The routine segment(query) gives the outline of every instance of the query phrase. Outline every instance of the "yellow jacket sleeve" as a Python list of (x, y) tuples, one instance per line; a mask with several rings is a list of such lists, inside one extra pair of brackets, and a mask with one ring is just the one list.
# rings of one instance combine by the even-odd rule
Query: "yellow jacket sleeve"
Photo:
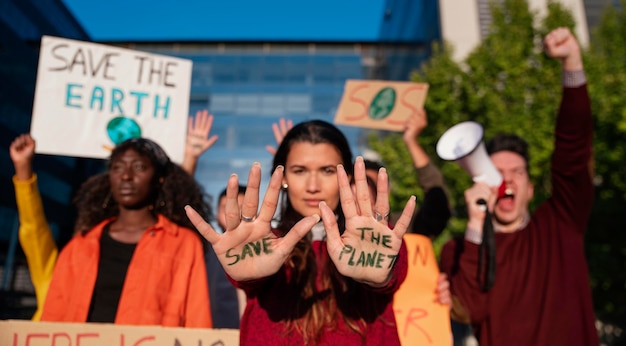
[(50, 282), (54, 269), (58, 253), (58, 249), (44, 214), (42, 200), (37, 185), (37, 176), (33, 175), (30, 180), (18, 180), (14, 175), (13, 180), (15, 189), (18, 212), (20, 222), (19, 233), (19, 240), (27, 260), (31, 278), (35, 290), (37, 302), (37, 310), (32, 319), (39, 320)]

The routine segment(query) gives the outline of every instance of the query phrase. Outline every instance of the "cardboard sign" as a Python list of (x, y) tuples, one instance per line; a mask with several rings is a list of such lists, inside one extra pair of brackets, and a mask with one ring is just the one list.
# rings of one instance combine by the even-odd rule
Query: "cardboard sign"
[(428, 89), (428, 84), (408, 82), (400, 82), (369, 80), (347, 80), (344, 88), (344, 92), (334, 120), (335, 124), (402, 132), (407, 119), (414, 115), (419, 109), (423, 108)]
[(96, 158), (107, 158), (112, 148), (128, 138), (147, 137), (160, 144), (174, 162), (182, 162), (187, 127), (192, 61), (98, 44), (48, 36), (42, 36), (31, 128), (31, 134), (37, 141), (37, 153)]
[(449, 312), (449, 308), (436, 301), (436, 284), (439, 271), (431, 241), (428, 237), (416, 234), (405, 234), (404, 238), (407, 248), (409, 265), (406, 279), (394, 296), (393, 306), (399, 335), (402, 345), (452, 345), (452, 336)]
[(0, 321), (0, 345), (15, 346), (97, 346), (105, 345), (110, 346), (182, 346), (191, 345), (196, 346), (200, 345), (209, 346), (234, 346), (239, 344), (239, 331), (232, 329), (215, 329), (181, 328), (154, 326), (132, 326), (98, 323), (70, 323), (36, 322), (21, 320)]

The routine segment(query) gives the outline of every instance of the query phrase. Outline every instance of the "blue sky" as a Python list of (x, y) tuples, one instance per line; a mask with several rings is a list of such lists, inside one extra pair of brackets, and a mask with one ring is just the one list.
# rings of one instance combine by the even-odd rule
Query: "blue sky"
[(102, 1), (80, 0), (62, 0), (91, 36), (94, 41), (185, 41), (220, 40), (249, 41), (261, 40), (292, 41), (374, 41), (379, 35), (385, 0), (323, 0), (309, 1), (287, 0), (225, 0), (221, 1), (209, 0), (180, 0), (175, 2), (159, 0), (112, 0)]

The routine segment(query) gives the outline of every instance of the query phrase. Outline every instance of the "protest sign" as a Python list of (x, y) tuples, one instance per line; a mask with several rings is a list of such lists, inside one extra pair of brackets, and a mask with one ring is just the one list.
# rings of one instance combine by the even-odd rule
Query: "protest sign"
[(98, 44), (48, 36), (42, 36), (31, 128), (31, 134), (37, 141), (37, 153), (96, 158), (107, 158), (111, 149), (124, 140), (134, 137), (150, 138), (161, 145), (173, 161), (181, 163), (183, 158), (188, 115), (192, 62), (188, 60)]
[(200, 345), (207, 346), (234, 346), (239, 344), (239, 331), (234, 329), (209, 329), (151, 326), (133, 326), (99, 323), (73, 323), (39, 322), (20, 320), (0, 321), (0, 345), (13, 346), (99, 346), (103, 345), (112, 346), (185, 346), (189, 345), (196, 346)]
[(423, 107), (428, 89), (428, 84), (420, 83), (371, 80), (346, 80), (343, 94), (334, 120), (336, 124), (400, 132), (404, 131), (405, 121)]
[(437, 302), (436, 288), (439, 271), (431, 241), (428, 237), (416, 234), (405, 234), (404, 239), (407, 247), (409, 265), (406, 279), (394, 296), (393, 306), (399, 335), (402, 346), (413, 345), (452, 345), (452, 334), (448, 307)]

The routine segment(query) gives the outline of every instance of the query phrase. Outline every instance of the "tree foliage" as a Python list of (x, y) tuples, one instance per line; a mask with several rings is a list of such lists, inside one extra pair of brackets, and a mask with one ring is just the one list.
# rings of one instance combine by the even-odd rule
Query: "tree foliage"
[(626, 0), (621, 0), (619, 7), (610, 6), (606, 8), (600, 24), (592, 33), (592, 42), (587, 57), (586, 65), (595, 124), (594, 150), (596, 169), (596, 197), (586, 241), (589, 267), (596, 311), (600, 319), (626, 328), (626, 235), (623, 231), (626, 227), (626, 175), (623, 167), (626, 160), (624, 141), (626, 137), (626, 12)]
[[(531, 210), (550, 194), (550, 158), (553, 150), (555, 118), (561, 95), (561, 63), (546, 56), (542, 49), (542, 38), (551, 30), (560, 26), (567, 26), (574, 32), (575, 22), (570, 12), (558, 3), (549, 2), (547, 14), (543, 19), (528, 9), (528, 2), (524, 0), (505, 0), (492, 7), (492, 24), (489, 34), (460, 65), (451, 59), (452, 46), (435, 44), (431, 59), (412, 75), (412, 81), (429, 83), (429, 91), (425, 106), (430, 123), (419, 139), (434, 162), (441, 168), (446, 180), (454, 208), (453, 217), (446, 231), (436, 245), (443, 243), (452, 235), (462, 233), (467, 220), (463, 193), (472, 183), (470, 177), (455, 164), (438, 160), (434, 147), (439, 137), (451, 126), (465, 120), (475, 120), (483, 125), (487, 139), (497, 132), (515, 133), (526, 139), (530, 148), (530, 173), (535, 185), (535, 196)], [(621, 10), (612, 7), (607, 10), (600, 25), (592, 37), (590, 48), (584, 57), (595, 120), (595, 139), (594, 148), (598, 188), (592, 219), (588, 229), (586, 247), (597, 313), (605, 321), (625, 326), (626, 293), (626, 235), (623, 231), (626, 217), (626, 178), (622, 166), (625, 161), (626, 102), (626, 16), (623, 10), (626, 6), (626, 0), (621, 0)], [(380, 154), (387, 165), (392, 183), (392, 210), (398, 211), (410, 194), (422, 196), (417, 187), (412, 163), (399, 134), (393, 134), (378, 138), (370, 135), (369, 145)]]

